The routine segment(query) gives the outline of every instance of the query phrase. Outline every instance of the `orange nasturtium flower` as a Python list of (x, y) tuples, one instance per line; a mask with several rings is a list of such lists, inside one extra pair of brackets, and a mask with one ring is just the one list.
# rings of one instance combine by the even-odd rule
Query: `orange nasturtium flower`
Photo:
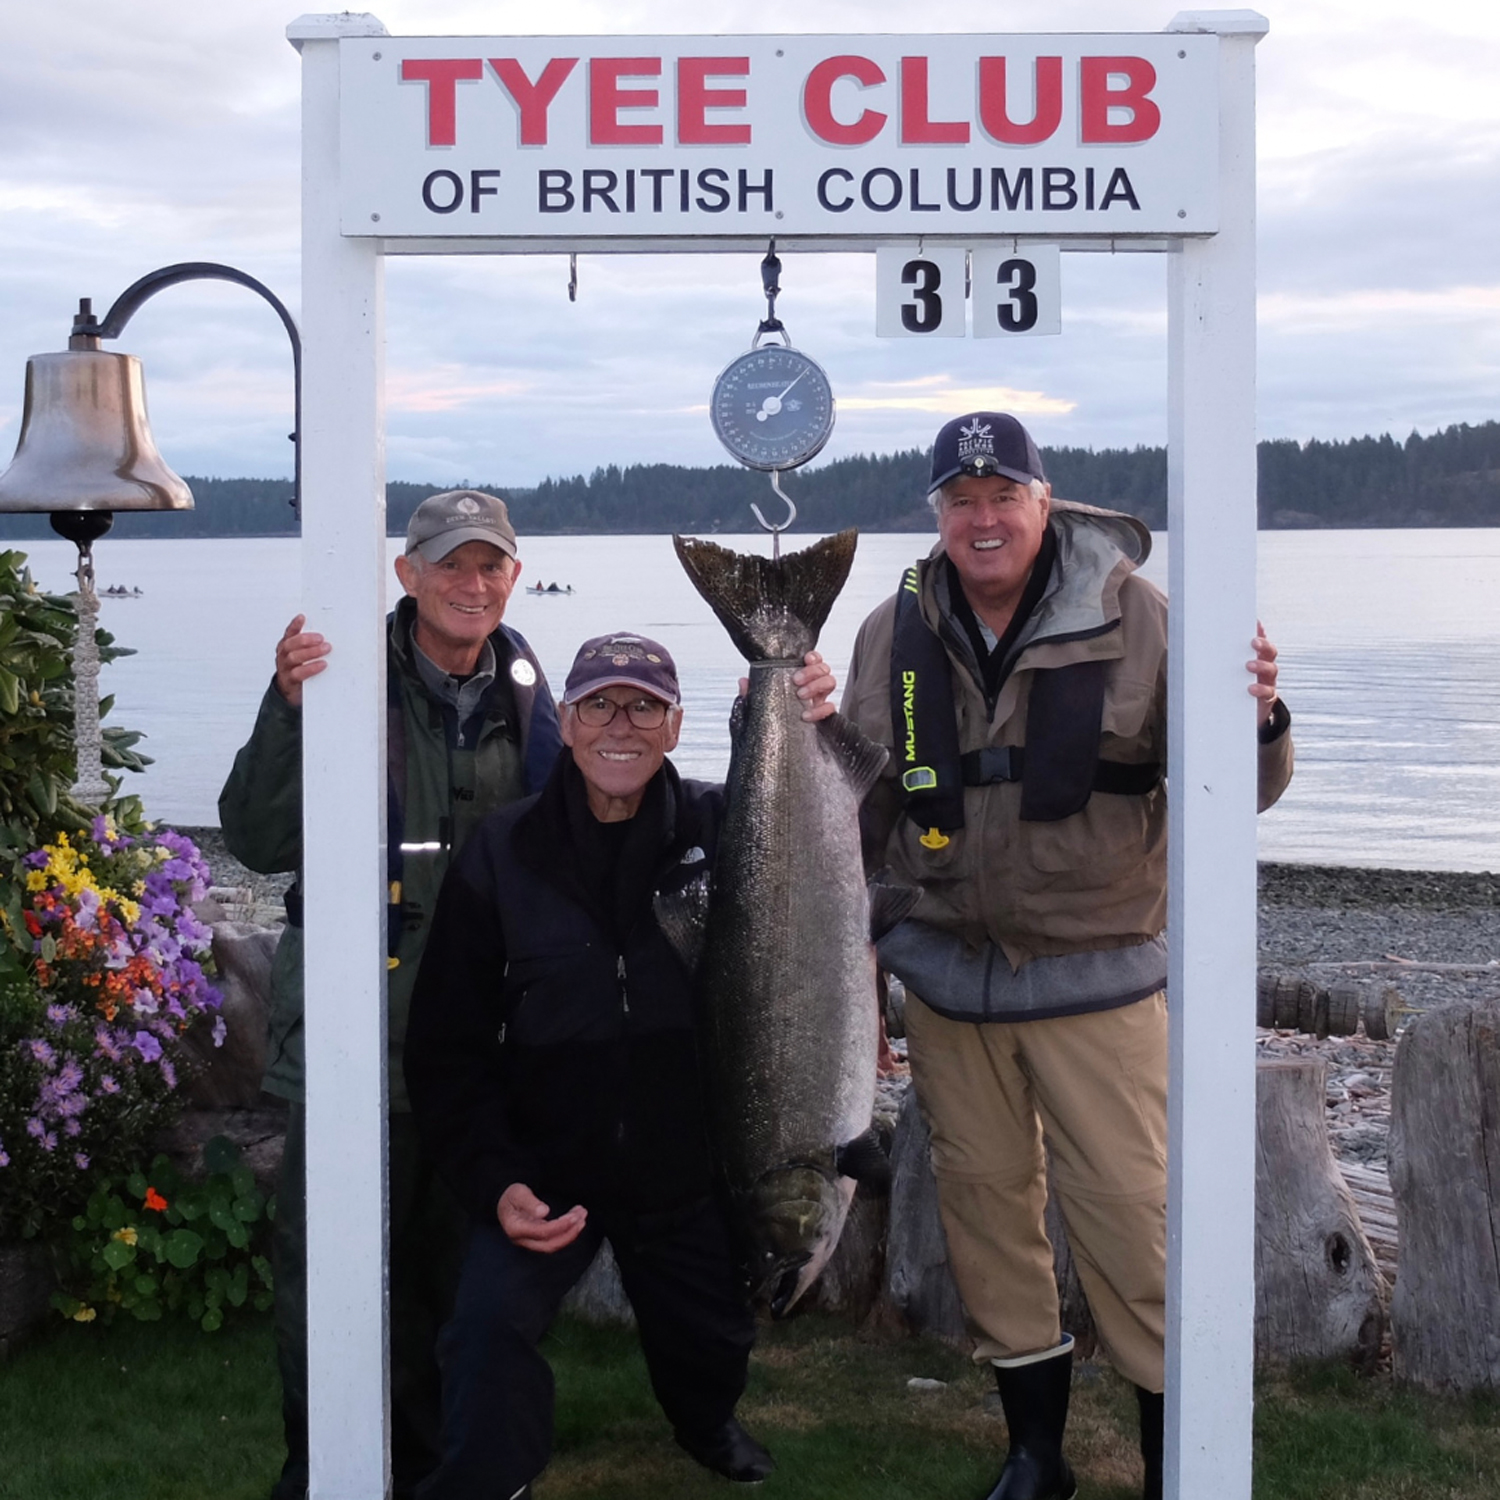
[(165, 1211), (169, 1206), (167, 1200), (158, 1193), (154, 1187), (148, 1186), (144, 1202), (147, 1209), (157, 1211)]

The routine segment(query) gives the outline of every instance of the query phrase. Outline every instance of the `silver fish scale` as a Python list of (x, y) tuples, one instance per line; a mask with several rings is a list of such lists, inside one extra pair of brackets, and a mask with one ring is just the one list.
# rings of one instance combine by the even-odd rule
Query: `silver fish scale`
[(832, 1151), (867, 1130), (873, 1109), (878, 1038), (874, 959), (859, 844), (857, 799), (835, 749), (816, 726), (804, 722), (792, 682), (793, 666), (753, 665), (743, 727), (732, 758), (704, 963), (705, 1041), (711, 1090), (710, 1107), (721, 1162), (732, 1187), (747, 1187), (768, 1169), (792, 1161), (813, 1162), (832, 1172)]

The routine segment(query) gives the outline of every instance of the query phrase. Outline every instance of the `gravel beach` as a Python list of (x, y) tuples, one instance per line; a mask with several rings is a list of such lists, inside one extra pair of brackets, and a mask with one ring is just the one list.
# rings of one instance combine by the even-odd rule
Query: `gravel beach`
[[(1259, 873), (1259, 961), (1262, 969), (1299, 970), (1309, 966), (1324, 984), (1347, 973), (1395, 985), (1406, 1011), (1428, 1009), (1460, 998), (1500, 995), (1500, 875), (1262, 863)], [(1328, 1122), (1334, 1151), (1342, 1161), (1383, 1170), (1388, 1129), (1390, 1077), (1396, 1041), (1372, 1041), (1364, 1036), (1317, 1038), (1289, 1031), (1260, 1030), (1257, 1044), (1264, 1056), (1319, 1055), (1328, 1063)], [(289, 876), (261, 876), (248, 871), (227, 853), (218, 828), (183, 828), (205, 853), (218, 885), (252, 890), (254, 904), (266, 917), (278, 907)], [(1450, 966), (1439, 972), (1422, 971), (1422, 963)], [(1383, 965), (1374, 971), (1350, 966), (1373, 964)]]

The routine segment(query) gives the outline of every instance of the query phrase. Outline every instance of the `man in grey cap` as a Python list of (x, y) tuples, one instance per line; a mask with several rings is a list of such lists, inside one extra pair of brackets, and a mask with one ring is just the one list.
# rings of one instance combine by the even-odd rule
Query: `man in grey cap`
[[(392, 1459), (395, 1497), (409, 1496), (436, 1463), (441, 1404), (434, 1338), (450, 1312), (462, 1251), (465, 1218), (423, 1151), (413, 1128), (402, 1065), (408, 1006), (438, 893), (450, 860), (485, 815), (542, 787), (562, 746), (556, 709), (539, 662), (523, 638), (501, 620), (520, 573), (515, 534), (503, 500), (476, 490), (433, 494), (414, 511), (396, 572), (405, 594), (388, 620), (389, 911), (388, 1058)], [(288, 923), (274, 958), (266, 1091), (290, 1101), (290, 1116), (274, 1232), (277, 1337), (288, 1457), (272, 1500), (301, 1500), (308, 1486), (304, 1154), (305, 1142), (301, 896), (295, 882), (286, 897)], [(297, 616), (277, 644), (275, 677), (264, 695), (252, 736), (239, 753), (218, 803), (226, 845), (248, 868), (267, 873), (299, 870), (302, 853), (300, 706), (304, 681), (325, 669), (331, 645)]]

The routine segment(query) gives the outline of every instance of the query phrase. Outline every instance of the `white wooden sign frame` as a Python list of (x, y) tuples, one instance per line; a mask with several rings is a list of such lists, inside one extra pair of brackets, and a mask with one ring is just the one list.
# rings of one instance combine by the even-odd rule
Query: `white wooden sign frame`
[[(1218, 38), (1217, 232), (1134, 244), (1169, 254), (1170, 932), (1171, 1059), (1167, 1337), (1166, 1495), (1249, 1500), (1251, 1484), (1254, 1157), (1255, 739), (1244, 665), (1256, 619), (1255, 224), (1254, 47), (1269, 26), (1253, 10), (1181, 12), (1166, 31)], [(389, 1494), (385, 1215), (385, 764), (384, 255), (407, 247), (340, 229), (340, 40), (387, 35), (372, 15), (304, 15), (287, 28), (303, 64), (303, 595), (309, 625), (338, 643), (328, 671), (307, 686), (304, 709), (310, 1438), (313, 1500), (382, 1500)], [(473, 240), (412, 245), (417, 254), (499, 248)], [(672, 253), (726, 247), (687, 239), (652, 246)], [(823, 235), (817, 248), (871, 248), (868, 234), (845, 244)], [(1111, 248), (1051, 232), (1068, 250)], [(528, 248), (566, 251), (584, 242), (564, 239)]]

